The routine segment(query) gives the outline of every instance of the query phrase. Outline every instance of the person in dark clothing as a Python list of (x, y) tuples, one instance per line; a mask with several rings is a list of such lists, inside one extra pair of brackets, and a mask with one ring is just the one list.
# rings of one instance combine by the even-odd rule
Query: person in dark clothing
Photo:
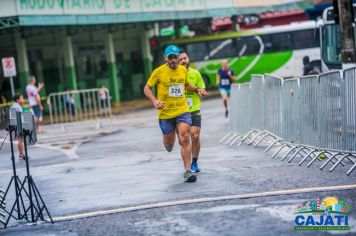
[(303, 57), (303, 76), (310, 74), (308, 73), (314, 70), (313, 66), (311, 65), (310, 60), (308, 56), (304, 56), (306, 57)]

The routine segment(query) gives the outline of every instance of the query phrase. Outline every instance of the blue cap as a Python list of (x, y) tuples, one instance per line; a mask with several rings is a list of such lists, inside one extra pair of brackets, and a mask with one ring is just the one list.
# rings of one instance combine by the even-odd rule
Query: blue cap
[(179, 48), (177, 46), (173, 45), (170, 45), (166, 47), (164, 54), (166, 56), (173, 55), (178, 56), (180, 52)]

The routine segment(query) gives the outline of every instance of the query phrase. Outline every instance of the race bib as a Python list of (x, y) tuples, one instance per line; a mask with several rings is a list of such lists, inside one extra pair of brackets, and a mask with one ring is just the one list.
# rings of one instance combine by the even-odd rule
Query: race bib
[(172, 97), (182, 97), (183, 95), (183, 85), (181, 84), (179, 85), (171, 85), (169, 88), (169, 96)]
[(229, 85), (230, 84), (230, 80), (228, 79), (222, 79), (221, 81), (221, 85), (224, 86)]
[(193, 101), (191, 97), (187, 98), (187, 101), (189, 109), (191, 109), (193, 106)]

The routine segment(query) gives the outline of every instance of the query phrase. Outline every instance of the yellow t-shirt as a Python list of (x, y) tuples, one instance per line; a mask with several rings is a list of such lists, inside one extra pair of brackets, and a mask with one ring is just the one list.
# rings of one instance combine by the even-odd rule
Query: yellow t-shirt
[(168, 119), (176, 117), (184, 113), (189, 111), (189, 110), (185, 95), (185, 86), (188, 82), (187, 81), (187, 69), (183, 66), (179, 65), (176, 69), (172, 69), (166, 64), (164, 64), (154, 70), (151, 75), (147, 82), (148, 86), (157, 88), (157, 99), (164, 103), (164, 108), (158, 111), (158, 115), (159, 119)]

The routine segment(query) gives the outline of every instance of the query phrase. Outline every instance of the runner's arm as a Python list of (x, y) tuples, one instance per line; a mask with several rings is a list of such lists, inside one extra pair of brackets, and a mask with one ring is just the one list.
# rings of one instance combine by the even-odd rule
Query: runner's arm
[(152, 102), (153, 106), (157, 109), (163, 109), (163, 102), (158, 100), (157, 99), (154, 95), (151, 88), (147, 83), (144, 88), (144, 93), (148, 99)]
[(218, 87), (220, 82), (220, 77), (219, 73), (216, 73), (216, 87)]
[(207, 91), (206, 93), (205, 89), (197, 87), (198, 86), (194, 86), (189, 83), (186, 83), (185, 86), (186, 90), (193, 92), (196, 92), (199, 96), (203, 96), (207, 95)]
[(236, 81), (237, 81), (237, 79), (234, 75), (231, 70), (229, 70), (228, 75), (231, 80)]

